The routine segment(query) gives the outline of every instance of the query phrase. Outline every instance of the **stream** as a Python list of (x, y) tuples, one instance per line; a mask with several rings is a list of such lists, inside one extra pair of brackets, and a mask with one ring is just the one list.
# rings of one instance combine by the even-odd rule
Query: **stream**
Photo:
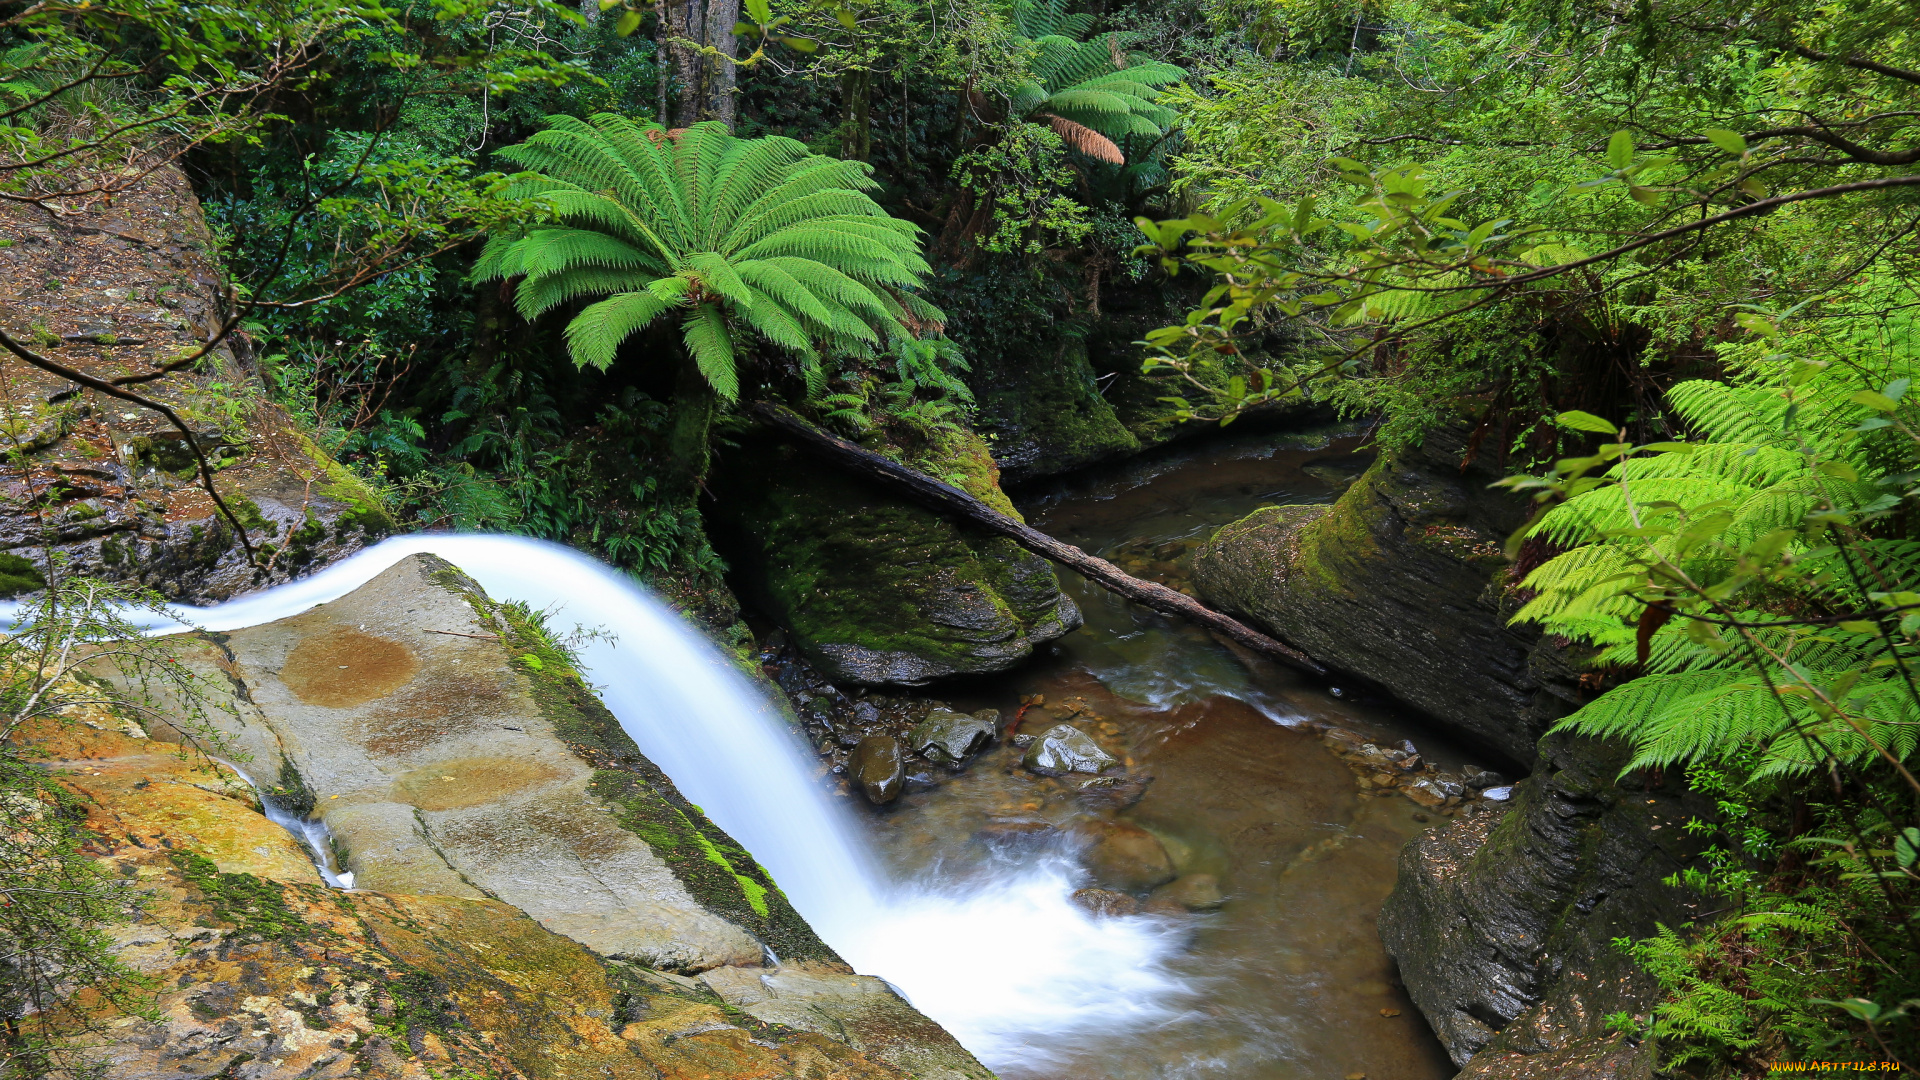
[[(1441, 1080), (1454, 1070), (1395, 980), (1373, 925), (1403, 842), (1438, 819), (1394, 792), (1362, 789), (1321, 733), (1336, 728), (1389, 748), (1413, 739), (1422, 759), (1456, 770), (1463, 759), (1430, 732), (1363, 694), (1323, 687), (1061, 573), (1088, 624), (1012, 674), (939, 690), (957, 706), (1020, 713), (1029, 733), (1070, 718), (1127, 760), (1129, 778), (1155, 777), (1117, 818), (1156, 835), (1182, 874), (1212, 874), (1226, 897), (1218, 910), (1095, 914), (1073, 896), (1090, 882), (1071, 830), (1116, 816), (1077, 788), (1084, 778), (1043, 778), (1020, 768), (1017, 747), (998, 744), (961, 773), (877, 811), (831, 782), (819, 760), (748, 679), (683, 619), (612, 568), (559, 545), (508, 536), (422, 534), (393, 538), (292, 584), (179, 616), (214, 631), (283, 619), (346, 594), (408, 555), (430, 551), (466, 571), (494, 597), (554, 609), (556, 621), (611, 631), (581, 648), (582, 671), (641, 749), (765, 866), (815, 930), (861, 972), (885, 978), (1007, 1080), (1172, 1080), (1185, 1077)], [(1023, 510), (1039, 528), (1179, 587), (1191, 549), (1216, 527), (1267, 503), (1330, 501), (1364, 464), (1343, 441), (1251, 433), (1141, 460), (1029, 495)], [(181, 624), (155, 617), (149, 632), (168, 633)]]
[[(1028, 708), (1021, 730), (1033, 733), (1070, 716), (1126, 755), (1130, 774), (1155, 777), (1139, 802), (1118, 815), (1160, 837), (1181, 873), (1214, 874), (1229, 900), (1218, 912), (1096, 918), (1101, 936), (1072, 926), (1046, 902), (1064, 887), (1087, 884), (1068, 843), (1046, 841), (1098, 816), (1074, 791), (1080, 778), (1046, 779), (1018, 767), (1020, 749), (1002, 743), (960, 775), (863, 816), (890, 876), (911, 895), (999, 895), (1003, 918), (956, 940), (925, 924), (918, 942), (885, 942), (886, 951), (965, 950), (981, 970), (924, 979), (905, 969), (888, 976), (1008, 1080), (1343, 1077), (1439, 1080), (1455, 1071), (1392, 974), (1373, 924), (1405, 842), (1438, 819), (1399, 794), (1362, 795), (1353, 773), (1321, 743), (1315, 724), (1339, 726), (1387, 746), (1412, 738), (1425, 758), (1452, 769), (1463, 761), (1453, 748), (1385, 703), (1309, 680), (1278, 664), (1231, 649), (1205, 632), (1136, 607), (1062, 569), (1062, 582), (1086, 615), (1086, 628), (1059, 641), (1039, 663), (945, 696), (963, 711), (992, 706), (1008, 717), (1038, 694), (1047, 704)], [(1190, 552), (1216, 528), (1266, 504), (1330, 502), (1367, 463), (1349, 452), (1356, 441), (1250, 433), (1076, 478), (1020, 498), (1022, 512), (1042, 531), (1113, 561), (1136, 575), (1185, 588)], [(1029, 986), (1006, 969), (1042, 971), (1049, 986)], [(995, 842), (1031, 834), (1038, 843)]]

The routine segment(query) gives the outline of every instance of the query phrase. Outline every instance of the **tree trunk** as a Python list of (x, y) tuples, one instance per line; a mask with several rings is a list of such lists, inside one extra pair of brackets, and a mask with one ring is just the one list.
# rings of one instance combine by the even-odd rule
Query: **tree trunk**
[(710, 464), (710, 430), (716, 407), (716, 395), (691, 356), (682, 359), (676, 378), (671, 425), (668, 434), (668, 472), (664, 493), (671, 501), (695, 497), (705, 480)]
[(667, 44), (666, 55), (672, 75), (672, 87), (661, 121), (668, 128), (685, 127), (701, 119), (703, 57), (688, 43), (702, 41), (705, 27), (704, 0), (664, 0)]
[(841, 132), (842, 158), (865, 162), (871, 158), (871, 72), (863, 68), (847, 70), (841, 77), (841, 91), (843, 118)]
[(730, 129), (734, 128), (737, 69), (733, 62), (737, 55), (737, 44), (733, 29), (740, 19), (740, 0), (707, 0), (706, 43), (720, 55), (703, 58), (708, 66), (708, 77), (705, 89), (706, 113), (704, 118), (722, 122)]
[(1162, 613), (1182, 618), (1217, 632), (1242, 645), (1317, 675), (1327, 675), (1327, 669), (1302, 653), (1173, 589), (1128, 575), (1110, 563), (1054, 539), (1014, 519), (1001, 514), (965, 492), (824, 432), (787, 409), (759, 402), (750, 409), (757, 418), (794, 439), (798, 445), (840, 467), (927, 506), (1009, 538), (1030, 551), (1066, 565), (1103, 588)]

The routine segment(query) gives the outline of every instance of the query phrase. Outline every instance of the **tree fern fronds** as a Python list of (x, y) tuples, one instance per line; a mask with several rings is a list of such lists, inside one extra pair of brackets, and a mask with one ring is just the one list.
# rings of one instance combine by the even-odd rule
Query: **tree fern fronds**
[(699, 305), (683, 324), (683, 338), (699, 370), (723, 401), (732, 402), (738, 399), (738, 379), (735, 354), (724, 315), (713, 305)]
[(743, 280), (785, 308), (805, 319), (824, 324), (828, 323), (832, 318), (827, 309), (813, 292), (780, 267), (767, 261), (752, 260), (743, 262), (736, 268)]
[(527, 316), (592, 295), (615, 294), (582, 310), (566, 333), (570, 352), (578, 363), (606, 366), (623, 340), (674, 306), (686, 309), (682, 325), (688, 356), (721, 397), (731, 400), (740, 392), (733, 333), (752, 331), (817, 373), (822, 350), (867, 356), (879, 342), (909, 339), (927, 326), (895, 297), (916, 291), (930, 269), (920, 251), (922, 233), (916, 226), (890, 218), (867, 194), (877, 187), (867, 166), (811, 154), (795, 140), (773, 137), (743, 141), (716, 123), (697, 124), (671, 139), (657, 126), (605, 113), (584, 120), (557, 116), (524, 144), (501, 151), (502, 158), (539, 170), (514, 182), (541, 192), (565, 225), (494, 238), (475, 271), (488, 277), (523, 278), (516, 295)]
[(596, 267), (585, 267), (542, 276), (530, 276), (522, 280), (515, 293), (515, 307), (521, 317), (530, 321), (554, 307), (581, 297), (631, 291), (644, 287), (647, 279), (631, 271)]
[(617, 295), (589, 306), (566, 327), (565, 336), (570, 354), (577, 364), (604, 370), (610, 365), (621, 342), (649, 325), (672, 305), (647, 290)]
[(756, 294), (754, 304), (737, 309), (738, 316), (769, 342), (803, 360), (818, 360), (818, 353), (811, 338), (801, 320), (772, 297), (748, 288)]
[(1614, 467), (1607, 475), (1631, 482), (1646, 479), (1709, 476), (1754, 488), (1766, 487), (1812, 473), (1812, 465), (1800, 451), (1765, 443), (1713, 443), (1694, 444), (1687, 450), (1633, 458)]

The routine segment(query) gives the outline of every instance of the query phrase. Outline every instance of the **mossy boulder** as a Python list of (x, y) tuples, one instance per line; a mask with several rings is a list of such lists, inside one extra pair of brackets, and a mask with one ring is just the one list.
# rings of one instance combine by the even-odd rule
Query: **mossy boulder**
[(1528, 504), (1507, 492), (1487, 489), (1505, 470), (1469, 456), (1464, 427), (1431, 433), (1423, 444), (1384, 455), (1332, 505), (1266, 507), (1218, 530), (1194, 557), (1194, 580), (1204, 601), (1243, 616), (1333, 668), (1379, 686), (1480, 746), (1518, 763), (1532, 760), (1536, 742), (1552, 721), (1572, 710), (1580, 694), (1565, 644), (1506, 622), (1519, 603), (1502, 542), (1524, 520)]
[[(1030, 656), (1035, 648), (1080, 625), (1080, 612), (1061, 591), (1051, 564), (1002, 537), (992, 536), (898, 500), (770, 438), (752, 438), (723, 457), (714, 479), (716, 541), (734, 569), (734, 583), (743, 596), (788, 630), (797, 648), (828, 677), (838, 682), (916, 686), (953, 675), (1004, 671)], [(953, 453), (944, 459), (958, 464), (947, 478), (1011, 514), (986, 455)]]
[(989, 433), (995, 458), (1010, 480), (1027, 480), (1066, 472), (1099, 461), (1139, 451), (1141, 444), (1104, 397), (1083, 337), (1063, 336), (1032, 351), (980, 359), (970, 380), (978, 395), (982, 428)]

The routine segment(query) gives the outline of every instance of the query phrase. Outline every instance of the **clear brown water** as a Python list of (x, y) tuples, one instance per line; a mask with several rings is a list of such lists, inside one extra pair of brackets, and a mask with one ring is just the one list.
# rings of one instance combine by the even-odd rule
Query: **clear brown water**
[[(1029, 695), (1042, 694), (1056, 720), (1079, 708), (1078, 721), (1155, 780), (1142, 800), (1119, 815), (1160, 835), (1182, 871), (1218, 875), (1230, 901), (1216, 913), (1145, 918), (1177, 944), (1159, 970), (1181, 989), (1152, 988), (1152, 1008), (1118, 1009), (1108, 1022), (1076, 1020), (1016, 1035), (1029, 1052), (999, 1053), (996, 1066), (1007, 1080), (1124, 1080), (1199, 1077), (1246, 1079), (1367, 1076), (1368, 1080), (1440, 1080), (1454, 1070), (1399, 985), (1374, 928), (1379, 906), (1392, 887), (1398, 850), (1432, 821), (1405, 798), (1364, 796), (1351, 773), (1302, 722), (1332, 723), (1393, 744), (1408, 739), (1445, 768), (1461, 763), (1455, 748), (1389, 704), (1324, 686), (1272, 663), (1237, 653), (1203, 632), (1144, 611), (1063, 571), (1063, 581), (1087, 616), (1087, 625), (1026, 669), (946, 695), (966, 709), (994, 706), (1010, 713)], [(1041, 530), (1176, 586), (1185, 582), (1187, 551), (1214, 530), (1262, 505), (1330, 501), (1364, 462), (1348, 453), (1355, 441), (1250, 434), (1084, 477), (1023, 499), (1023, 512)], [(1018, 750), (1003, 744), (939, 788), (910, 794), (869, 819), (883, 860), (896, 880), (962, 882), (1026, 861), (1072, 859), (1063, 844), (989, 845), (976, 837), (995, 823), (1047, 823), (1065, 828), (1092, 815), (1073, 792), (1078, 780), (1039, 778), (1017, 767)], [(967, 941), (928, 941), (925, 948), (969, 948)], [(1046, 939), (1015, 943), (1045, 955)]]

